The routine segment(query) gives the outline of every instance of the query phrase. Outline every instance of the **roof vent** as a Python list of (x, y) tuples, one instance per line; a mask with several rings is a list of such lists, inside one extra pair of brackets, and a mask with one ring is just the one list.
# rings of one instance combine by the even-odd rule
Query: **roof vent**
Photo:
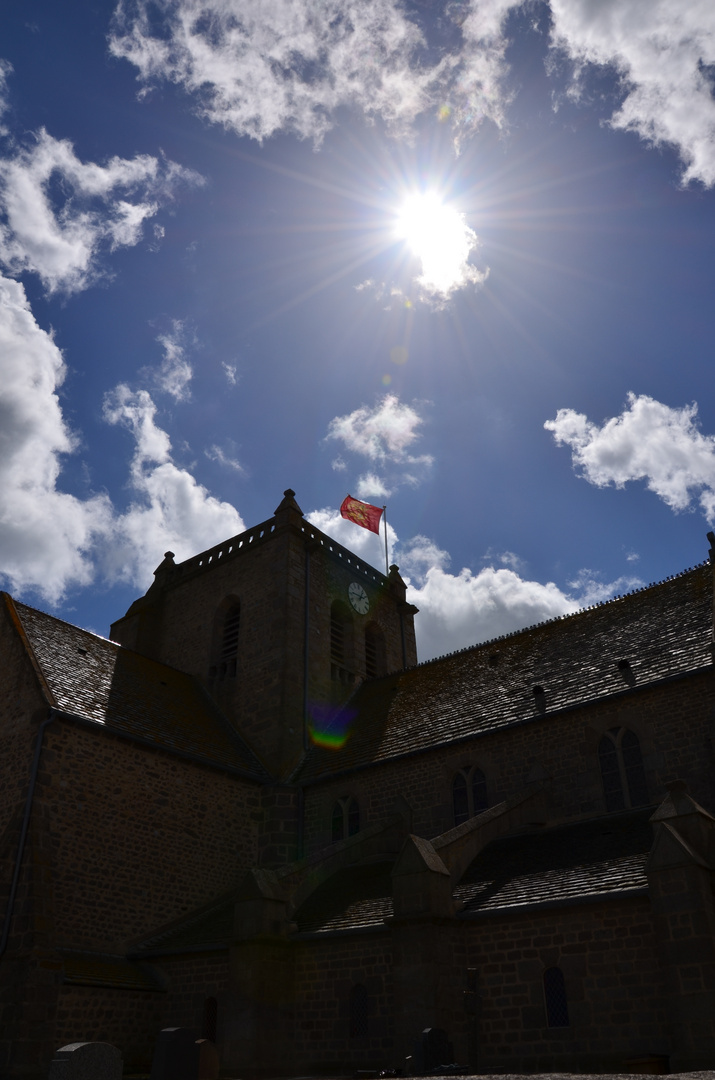
[(546, 697), (544, 688), (540, 685), (533, 685), (532, 689), (534, 697), (535, 706), (538, 712), (542, 714), (546, 712)]
[(631, 686), (635, 685), (635, 676), (629, 660), (624, 658), (617, 661), (617, 667), (620, 673), (627, 685)]
[(488, 662), (490, 666), (497, 666), (501, 658), (501, 652), (496, 652), (491, 654), (490, 654), (488, 658)]

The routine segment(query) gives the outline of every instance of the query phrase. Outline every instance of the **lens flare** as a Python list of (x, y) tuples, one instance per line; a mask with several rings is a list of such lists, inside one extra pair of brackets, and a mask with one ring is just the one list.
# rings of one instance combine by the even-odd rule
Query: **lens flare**
[(351, 725), (356, 715), (355, 710), (317, 704), (313, 704), (309, 708), (308, 730), (309, 738), (314, 745), (327, 749), (340, 750), (346, 745), (351, 733)]

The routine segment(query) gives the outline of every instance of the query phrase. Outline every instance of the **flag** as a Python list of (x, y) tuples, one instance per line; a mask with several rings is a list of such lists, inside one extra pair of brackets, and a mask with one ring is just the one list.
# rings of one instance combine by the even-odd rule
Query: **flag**
[(360, 501), (348, 495), (344, 500), (340, 508), (341, 516), (379, 535), (379, 526), (381, 517), (384, 509)]

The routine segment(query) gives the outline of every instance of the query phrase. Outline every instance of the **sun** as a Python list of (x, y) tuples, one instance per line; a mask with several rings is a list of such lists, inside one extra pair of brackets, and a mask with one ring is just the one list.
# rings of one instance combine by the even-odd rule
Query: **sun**
[(473, 230), (466, 224), (465, 215), (453, 206), (445, 203), (437, 193), (428, 191), (409, 195), (404, 199), (397, 216), (395, 231), (398, 238), (404, 240), (413, 254), (420, 259), (422, 266), (420, 282), (427, 291), (446, 294), (471, 278), (468, 258), (471, 250), (476, 247), (477, 237)]

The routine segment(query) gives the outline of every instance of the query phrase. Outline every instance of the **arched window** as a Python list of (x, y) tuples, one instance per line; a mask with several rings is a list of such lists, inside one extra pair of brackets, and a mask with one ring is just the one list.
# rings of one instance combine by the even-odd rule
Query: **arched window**
[(569, 1021), (565, 983), (563, 973), (559, 967), (552, 967), (544, 970), (543, 981), (544, 994), (547, 1022), (547, 1026), (551, 1028), (569, 1026)]
[(350, 989), (349, 1008), (349, 1030), (351, 1038), (365, 1038), (368, 1033), (368, 999), (366, 987), (358, 983)]
[(383, 632), (375, 622), (368, 624), (365, 630), (365, 673), (367, 678), (379, 677), (387, 672), (385, 638)]
[(202, 1030), (202, 1037), (212, 1042), (216, 1043), (217, 1033), (217, 1026), (218, 1010), (217, 999), (213, 997), (208, 997), (204, 1003), (204, 1012)]
[(209, 674), (211, 678), (225, 679), (235, 677), (237, 672), (237, 663), (240, 623), (240, 602), (234, 599), (225, 601), (217, 613), (214, 634), (213, 662), (210, 668)]
[(331, 607), (330, 642), (331, 670), (331, 679), (345, 683), (350, 683), (354, 682), (353, 663), (353, 624), (347, 605), (340, 601), (334, 601)]
[(622, 727), (611, 729), (601, 738), (598, 749), (598, 755), (604, 791), (606, 810), (611, 812), (648, 804), (648, 794), (644, 768), (638, 739), (634, 732)]
[(486, 780), (483, 772), (477, 767), (464, 767), (455, 774), (452, 784), (452, 790), (454, 825), (458, 825), (488, 808), (488, 802)]
[(356, 834), (360, 828), (360, 817), (359, 804), (355, 798), (347, 796), (337, 800), (333, 807), (331, 821), (331, 829), (332, 843)]

